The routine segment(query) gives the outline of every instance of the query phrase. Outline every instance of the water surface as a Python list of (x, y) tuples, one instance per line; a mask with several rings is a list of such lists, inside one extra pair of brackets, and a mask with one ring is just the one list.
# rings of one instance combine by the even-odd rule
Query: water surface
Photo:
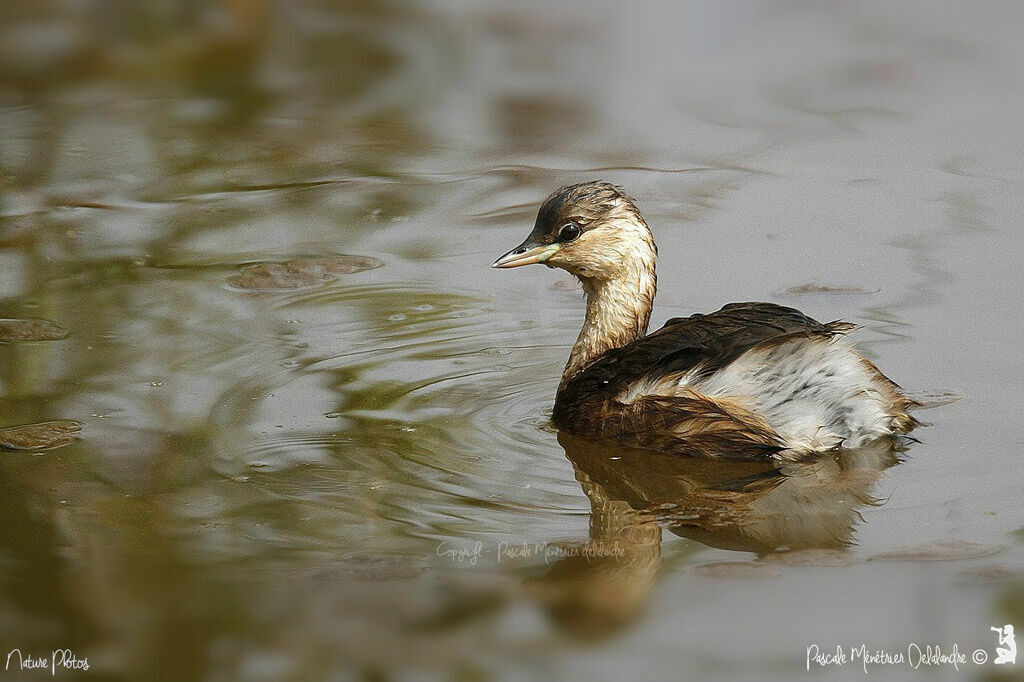
[[(62, 14), (10, 1), (0, 15), (0, 429), (58, 422), (27, 433), (39, 447), (0, 451), (0, 645), (42, 655), (64, 646), (90, 661), (82, 679), (640, 679), (663, 678), (787, 680), (804, 673), (807, 645), (905, 649), (911, 642), (994, 652), (993, 625), (1024, 622), (1021, 388), (1022, 134), (1022, 13), (1017, 3), (689, 3), (678, 5), (499, 3), (268, 3), (254, 0), (170, 9), (159, 3), (80, 3)], [(684, 461), (597, 449), (559, 436), (547, 423), (554, 390), (582, 317), (581, 291), (560, 271), (491, 271), (489, 264), (528, 233), (539, 202), (558, 185), (599, 178), (625, 185), (654, 229), (661, 255), (655, 322), (741, 300), (770, 300), (858, 324), (861, 350), (911, 392), (938, 403), (906, 452), (864, 452), (786, 468)], [(936, 673), (943, 679), (1002, 679), (992, 664)], [(925, 674), (905, 667), (876, 672), (896, 680)], [(816, 672), (839, 679), (864, 673), (846, 667)]]

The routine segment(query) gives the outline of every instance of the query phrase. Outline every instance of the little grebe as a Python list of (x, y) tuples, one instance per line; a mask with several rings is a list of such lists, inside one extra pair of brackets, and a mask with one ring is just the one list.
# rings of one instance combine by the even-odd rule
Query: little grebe
[(880, 437), (892, 437), (910, 430), (918, 423), (907, 412), (916, 404), (843, 338), (855, 325), (837, 321), (822, 324), (791, 308), (760, 302), (732, 303), (711, 314), (669, 319), (659, 331), (646, 335), (656, 288), (656, 248), (650, 230), (632, 200), (619, 187), (600, 181), (561, 187), (543, 202), (532, 233), (522, 244), (499, 258), (492, 267), (510, 268), (537, 263), (564, 269), (581, 280), (586, 297), (586, 320), (571, 352), (556, 394), (553, 416), (555, 426), (577, 435), (647, 449), (715, 457), (760, 458), (785, 450), (803, 452), (858, 447)]

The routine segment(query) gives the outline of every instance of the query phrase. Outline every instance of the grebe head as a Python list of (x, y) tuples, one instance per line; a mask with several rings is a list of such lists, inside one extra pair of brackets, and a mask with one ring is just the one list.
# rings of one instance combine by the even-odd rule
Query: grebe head
[(564, 269), (580, 279), (587, 299), (587, 310), (583, 327), (571, 352), (559, 391), (575, 375), (608, 350), (626, 345), (646, 334), (656, 288), (656, 250), (651, 233), (631, 198), (615, 185), (603, 182), (591, 182), (559, 188), (541, 206), (534, 229), (524, 242), (498, 259), (492, 267), (509, 268), (536, 263)]
[(606, 182), (594, 181), (560, 188), (550, 195), (541, 206), (533, 230), (524, 242), (498, 259), (491, 267), (510, 268), (537, 263), (564, 269), (583, 280), (603, 281), (640, 276), (646, 269), (653, 272), (656, 250), (651, 233), (631, 198), (619, 187)]

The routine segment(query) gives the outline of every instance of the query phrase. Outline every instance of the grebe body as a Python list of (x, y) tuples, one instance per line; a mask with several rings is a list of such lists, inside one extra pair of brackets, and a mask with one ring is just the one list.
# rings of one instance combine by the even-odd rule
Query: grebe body
[(570, 355), (556, 394), (553, 417), (556, 426), (578, 436), (664, 452), (720, 457), (759, 458), (786, 450), (796, 453), (858, 447), (877, 439), (906, 433), (917, 423), (907, 412), (915, 403), (844, 338), (855, 326), (842, 322), (819, 323), (796, 310), (769, 303), (732, 303), (713, 313), (672, 319), (651, 335), (646, 333), (655, 294), (657, 250), (650, 231), (631, 198), (619, 188), (602, 181), (559, 188), (542, 204), (534, 229), (525, 242), (496, 260), (494, 267), (507, 268), (536, 263), (565, 269), (581, 281), (588, 301), (585, 322)]

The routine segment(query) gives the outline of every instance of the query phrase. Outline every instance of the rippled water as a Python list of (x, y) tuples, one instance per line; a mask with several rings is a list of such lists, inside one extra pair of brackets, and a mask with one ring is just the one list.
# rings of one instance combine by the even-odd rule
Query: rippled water
[[(682, 4), (282, 3), (77, 3), (60, 12), (19, 0), (0, 7), (0, 650), (42, 656), (66, 646), (91, 667), (56, 675), (86, 679), (791, 679), (805, 672), (808, 645), (905, 649), (912, 643), (995, 653), (993, 625), (1024, 624), (1024, 539), (1021, 323), (1022, 12), (1018, 3), (686, 3)], [(932, 407), (909, 449), (864, 451), (782, 466), (694, 461), (599, 447), (556, 433), (547, 422), (556, 383), (582, 318), (582, 292), (558, 270), (492, 271), (489, 264), (528, 233), (539, 202), (556, 186), (600, 177), (626, 186), (652, 226), (661, 252), (655, 322), (741, 300), (771, 300), (863, 325), (855, 338), (872, 361)], [(941, 679), (1005, 679), (992, 662), (941, 671)], [(872, 670), (887, 680), (925, 675), (906, 666)], [(840, 680), (863, 672), (847, 665), (810, 673)], [(46, 677), (8, 662), (11, 679)]]

